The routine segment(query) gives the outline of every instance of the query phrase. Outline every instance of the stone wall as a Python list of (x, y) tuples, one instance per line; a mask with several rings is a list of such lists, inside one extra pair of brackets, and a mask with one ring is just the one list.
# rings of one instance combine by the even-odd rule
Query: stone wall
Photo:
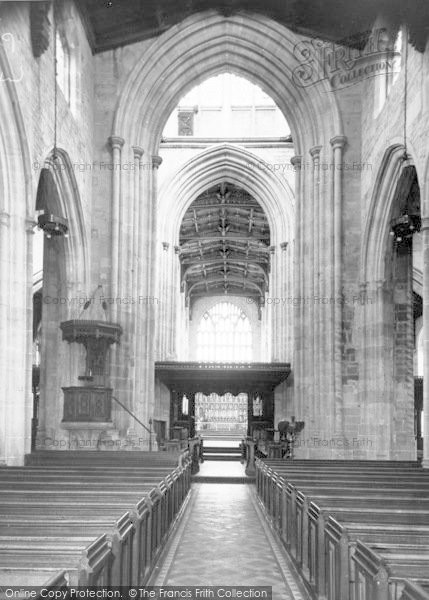
[[(1, 362), (3, 393), (7, 401), (1, 408), (0, 445), (0, 459), (18, 465), (30, 448), (30, 427), (32, 412), (31, 378), (32, 312), (32, 235), (35, 216), (36, 192), (42, 167), (54, 165), (46, 163), (54, 144), (54, 72), (52, 32), (49, 47), (39, 58), (34, 58), (31, 45), (29, 7), (28, 3), (8, 3), (1, 8), (0, 32), (2, 37), (1, 68), (3, 79), (1, 84), (2, 106), (0, 128), (4, 160), (1, 168), (3, 186), (1, 212), (5, 228), (2, 232), (2, 260), (4, 267), (0, 273), (1, 303)], [(43, 361), (49, 360), (50, 378), (44, 376), (41, 393), (41, 435), (51, 437), (57, 435), (62, 404), (61, 386), (78, 372), (79, 353), (67, 347), (60, 337), (59, 322), (73, 314), (80, 298), (89, 293), (89, 228), (91, 223), (93, 110), (93, 58), (80, 18), (72, 2), (65, 2), (61, 24), (70, 44), (75, 67), (77, 100), (74, 114), (58, 88), (57, 146), (60, 150), (58, 164), (54, 170), (54, 178), (61, 188), (59, 212), (69, 219), (71, 238), (61, 247), (55, 248), (64, 254), (60, 259), (62, 269), (56, 286), (49, 288), (54, 298), (42, 300), (45, 323), (52, 321), (43, 331), (42, 348)], [(56, 415), (51, 423), (47, 422), (47, 415)], [(51, 240), (52, 250), (57, 242)]]

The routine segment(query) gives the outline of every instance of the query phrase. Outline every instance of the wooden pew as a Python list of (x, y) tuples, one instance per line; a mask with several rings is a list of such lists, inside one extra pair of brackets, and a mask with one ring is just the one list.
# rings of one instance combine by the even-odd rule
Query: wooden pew
[(367, 544), (358, 540), (352, 559), (354, 563), (355, 575), (353, 598), (361, 600), (399, 600), (404, 584), (404, 579), (412, 578), (417, 579), (424, 579), (428, 577), (429, 555), (429, 545), (403, 544), (399, 545), (381, 544)]
[(132, 585), (133, 577), (133, 554), (138, 551), (137, 542), (134, 538), (136, 519), (132, 519), (130, 513), (127, 512), (115, 522), (110, 519), (102, 519), (94, 520), (93, 514), (83, 515), (78, 519), (53, 519), (51, 515), (35, 521), (30, 516), (17, 518), (13, 515), (4, 517), (0, 527), (0, 544), (6, 543), (12, 539), (17, 540), (30, 539), (33, 544), (39, 538), (52, 543), (54, 547), (62, 545), (63, 540), (71, 540), (87, 537), (91, 540), (95, 539), (105, 532), (112, 553), (111, 562), (111, 580), (125, 586)]
[[(425, 489), (411, 488), (412, 484), (407, 484), (400, 488), (386, 487), (386, 483), (380, 484), (374, 483), (359, 484), (359, 488), (351, 485), (346, 488), (333, 486), (299, 487), (293, 483), (286, 484), (282, 479), (277, 479), (277, 489), (265, 502), (268, 514), (272, 519), (275, 526), (287, 546), (295, 547), (294, 543), (300, 531), (299, 527), (304, 527), (304, 531), (308, 531), (302, 521), (308, 509), (309, 502), (313, 500), (322, 504), (332, 498), (337, 506), (344, 501), (347, 506), (355, 500), (366, 499), (375, 506), (378, 502), (384, 503), (387, 494), (395, 498), (399, 502), (403, 502), (399, 507), (406, 508), (412, 501), (423, 508), (429, 508), (427, 497), (428, 493)], [(426, 493), (426, 500), (421, 499)]]
[(377, 498), (367, 498), (363, 496), (359, 498), (339, 497), (321, 499), (314, 496), (312, 502), (310, 497), (298, 492), (297, 501), (296, 531), (292, 530), (291, 549), (292, 556), (302, 570), (304, 575), (311, 585), (320, 592), (324, 588), (325, 570), (325, 524), (329, 516), (335, 514), (337, 519), (341, 520), (341, 511), (348, 510), (353, 510), (360, 515), (361, 520), (367, 519), (371, 521), (374, 514), (378, 522), (383, 522), (385, 513), (394, 516), (395, 521), (400, 522), (404, 514), (408, 514), (405, 522), (410, 522), (410, 514), (414, 519), (419, 512), (425, 520), (429, 521), (429, 500), (424, 501), (424, 508), (415, 509), (412, 504), (413, 499), (391, 500), (387, 507), (385, 497)]
[[(166, 496), (166, 487), (159, 489), (153, 488), (153, 483), (148, 483), (143, 486), (139, 485), (138, 490), (134, 491), (124, 490), (113, 493), (92, 483), (92, 488), (79, 492), (70, 492), (66, 489), (59, 490), (39, 489), (35, 486), (31, 489), (18, 493), (13, 489), (6, 492), (0, 491), (0, 510), (2, 514), (12, 514), (21, 518), (31, 512), (32, 518), (36, 515), (43, 518), (47, 513), (51, 520), (56, 518), (60, 524), (55, 529), (65, 531), (63, 523), (64, 514), (81, 521), (97, 515), (110, 519), (126, 506), (141, 498), (142, 494), (146, 494), (146, 505), (150, 517), (145, 527), (145, 535), (147, 539), (143, 542), (141, 538), (137, 541), (140, 549), (136, 551), (144, 556), (146, 566), (154, 558), (161, 545), (171, 523), (170, 518), (173, 514), (172, 508), (166, 503), (162, 505), (162, 501)], [(137, 527), (143, 528), (136, 515), (142, 518), (141, 510), (132, 510), (132, 516)], [(138, 506), (146, 512), (141, 502)], [(44, 522), (39, 518), (36, 523)]]
[[(348, 561), (348, 569), (341, 566), (338, 556), (348, 523), (337, 525), (343, 531), (339, 538), (332, 523), (325, 531), (325, 523), (333, 513), (338, 522), (345, 517), (355, 522), (355, 528), (368, 541), (400, 542), (409, 541), (411, 535), (418, 534), (421, 541), (429, 544), (428, 530), (429, 520), (429, 482), (428, 473), (414, 466), (404, 470), (391, 465), (378, 468), (378, 464), (354, 465), (350, 470), (348, 465), (340, 464), (320, 463), (292, 465), (301, 461), (257, 461), (257, 486), (259, 495), (275, 528), (288, 548), (313, 592), (325, 598), (327, 593), (329, 600), (344, 600), (344, 593), (351, 569)], [(358, 533), (351, 531), (347, 547), (352, 550), (358, 539)], [(403, 522), (403, 530), (398, 534), (394, 522)], [(383, 533), (383, 523), (391, 521), (391, 526)], [(386, 509), (386, 497), (390, 499)], [(424, 525), (419, 527), (417, 521)]]
[[(358, 468), (352, 470), (353, 476), (348, 469), (343, 467), (332, 470), (324, 471), (319, 467), (316, 472), (313, 467), (306, 467), (299, 471), (288, 466), (284, 466), (285, 461), (275, 470), (261, 461), (257, 461), (257, 489), (259, 494), (263, 499), (265, 504), (270, 490), (270, 486), (275, 486), (275, 477), (282, 477), (286, 480), (291, 481), (297, 481), (315, 483), (321, 483), (324, 481), (334, 481), (350, 483), (350, 480), (358, 482), (364, 481), (383, 480), (392, 482), (393, 488), (397, 484), (415, 481), (419, 481), (423, 487), (429, 485), (429, 475), (426, 471), (415, 469), (411, 471), (403, 471), (389, 470), (385, 468), (380, 470), (372, 468), (371, 470)], [(295, 461), (288, 461), (291, 463)]]
[[(21, 561), (27, 556), (26, 571), (40, 583), (45, 583), (60, 568), (72, 573), (71, 580), (77, 583), (86, 580), (80, 576), (73, 564), (58, 564), (58, 556), (76, 556), (78, 545), (105, 531), (104, 537), (110, 552), (108, 578), (116, 585), (142, 584), (146, 581), (154, 559), (160, 551), (169, 529), (190, 487), (190, 458), (185, 456), (177, 468), (177, 457), (157, 460), (155, 466), (147, 456), (144, 467), (140, 458), (132, 461), (133, 466), (123, 466), (123, 459), (130, 457), (128, 451), (124, 457), (116, 457), (114, 466), (102, 456), (89, 463), (69, 456), (55, 456), (55, 464), (47, 466), (11, 467), (0, 468), (0, 511), (3, 523), (0, 527), (0, 580), (8, 585), (13, 574), (22, 586), (23, 572), (18, 573), (13, 557), (13, 550)], [(128, 506), (129, 511), (114, 523), (117, 516)], [(47, 568), (49, 553), (54, 558)]]
[(307, 480), (311, 482), (334, 481), (338, 481), (350, 483), (351, 477), (355, 482), (366, 481), (371, 481), (376, 478), (382, 480), (391, 481), (393, 486), (397, 484), (411, 482), (415, 480), (420, 482), (423, 487), (429, 483), (429, 476), (424, 470), (414, 470), (410, 472), (394, 472), (394, 478), (392, 478), (393, 472), (388, 473), (386, 469), (379, 470), (354, 470), (352, 477), (349, 471), (339, 470), (322, 473), (320, 469), (313, 473), (311, 470), (306, 472), (298, 472), (292, 471), (282, 465), (279, 469), (275, 471), (263, 462), (258, 460), (257, 465), (257, 474), (256, 481), (258, 493), (265, 503), (267, 503), (270, 488), (275, 488), (275, 478), (282, 477), (288, 481), (296, 480), (301, 481)]
[(403, 589), (399, 600), (429, 600), (429, 579), (427, 580), (405, 580)]
[(43, 467), (56, 464), (65, 465), (65, 464), (86, 466), (89, 464), (99, 464), (107, 466), (115, 465), (119, 464), (124, 465), (139, 465), (143, 466), (148, 463), (152, 465), (159, 465), (163, 464), (172, 468), (179, 466), (179, 454), (163, 452), (133, 451), (123, 451), (114, 449), (114, 451), (80, 450), (55, 450), (37, 451), (25, 456), (25, 465), (30, 466), (39, 465)]
[(108, 587), (111, 583), (111, 550), (106, 536), (102, 535), (95, 540), (88, 538), (78, 538), (73, 541), (63, 540), (53, 546), (42, 540), (37, 544), (26, 538), (13, 542), (13, 538), (8, 542), (0, 541), (0, 586), (17, 586), (42, 584), (56, 572), (66, 570), (70, 578), (70, 585), (93, 586)]
[[(417, 525), (413, 519), (413, 514), (408, 512), (408, 517), (396, 517), (394, 523), (384, 520), (382, 514), (378, 515), (377, 523), (359, 522), (347, 522), (338, 520), (332, 516), (328, 517), (324, 530), (324, 548), (320, 549), (324, 552), (325, 560), (325, 589), (321, 590), (322, 595), (326, 595), (329, 600), (341, 600), (352, 596), (353, 592), (351, 588), (355, 579), (355, 575), (353, 571), (354, 565), (352, 558), (358, 540), (367, 543), (372, 542), (394, 544), (406, 544), (411, 540), (417, 544), (429, 544), (429, 523), (427, 519), (425, 525)], [(321, 588), (315, 580), (315, 588)], [(313, 565), (318, 557), (313, 557)]]

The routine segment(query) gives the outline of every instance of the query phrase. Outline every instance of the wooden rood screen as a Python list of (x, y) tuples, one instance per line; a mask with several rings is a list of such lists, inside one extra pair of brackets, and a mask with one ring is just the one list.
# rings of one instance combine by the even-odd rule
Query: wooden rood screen
[(302, 575), (313, 597), (329, 600), (429, 600), (429, 472), (421, 469), (416, 462), (274, 460), (256, 460), (256, 484), (259, 497), (271, 522)]
[(62, 587), (66, 582), (70, 585), (120, 586), (141, 585), (147, 582), (149, 575), (190, 488), (190, 458), (183, 455), (181, 460), (167, 453), (131, 452), (79, 452), (39, 452), (30, 456), (25, 467), (0, 467), (0, 586), (29, 586)]

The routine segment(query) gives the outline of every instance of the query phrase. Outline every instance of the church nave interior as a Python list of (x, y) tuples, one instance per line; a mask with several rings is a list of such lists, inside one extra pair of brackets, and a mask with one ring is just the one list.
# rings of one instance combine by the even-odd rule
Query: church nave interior
[(71, 594), (74, 586), (111, 590), (119, 585), (126, 599), (131, 588), (201, 588), (200, 597), (229, 597), (223, 588), (247, 589), (248, 596), (300, 600), (429, 600), (429, 387), (429, 229), (429, 108), (429, 6), (419, 0), (383, 2), (247, 0), (111, 0), (66, 0), (23, 2), (12, 0), (0, 5), (0, 597), (18, 597), (21, 589)]

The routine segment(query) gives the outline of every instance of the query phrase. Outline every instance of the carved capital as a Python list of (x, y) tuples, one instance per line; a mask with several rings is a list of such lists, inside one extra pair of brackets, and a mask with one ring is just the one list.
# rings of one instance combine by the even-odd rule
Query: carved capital
[(320, 157), (320, 153), (322, 148), (322, 146), (318, 145), (320, 146), (315, 146), (310, 149), (309, 152), (313, 159), (314, 160)]
[(144, 151), (141, 147), (137, 146), (133, 146), (132, 148), (133, 150), (135, 160), (136, 159), (141, 159), (144, 153)]
[(335, 137), (331, 138), (330, 142), (334, 150), (340, 148), (340, 149), (344, 148), (347, 142), (347, 140), (346, 136), (333, 136)]
[(162, 164), (163, 160), (160, 156), (156, 155), (152, 155), (152, 167), (158, 169), (161, 164)]
[(293, 166), (297, 169), (301, 168), (302, 158), (302, 156), (300, 155), (296, 155), (292, 157), (291, 157), (290, 161)]
[(107, 139), (112, 149), (120, 149), (122, 148), (124, 144), (124, 140), (122, 137), (118, 136), (111, 136)]

